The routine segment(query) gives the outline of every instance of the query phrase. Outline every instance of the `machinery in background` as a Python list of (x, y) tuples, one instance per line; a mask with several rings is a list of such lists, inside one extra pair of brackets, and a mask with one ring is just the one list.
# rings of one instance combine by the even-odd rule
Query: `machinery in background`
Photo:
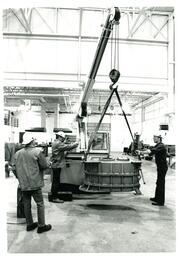
[(5, 176), (6, 178), (10, 176), (11, 166), (13, 159), (15, 153), (22, 148), (22, 145), (19, 143), (9, 142), (5, 142), (4, 146), (5, 156)]
[(167, 150), (168, 164), (170, 168), (175, 169), (175, 165), (176, 159), (175, 160), (176, 154), (176, 149), (175, 145), (165, 145)]
[[(132, 156), (137, 156), (139, 160), (140, 159), (151, 160), (153, 159), (153, 156), (150, 156), (147, 152), (146, 150), (150, 148), (150, 145), (144, 144), (142, 140), (140, 140), (140, 135), (137, 133), (134, 134), (134, 139), (131, 143), (129, 147), (124, 148), (124, 153)], [(140, 151), (140, 154), (137, 152)]]
[(95, 135), (93, 140), (92, 143), (90, 152), (91, 154), (94, 153), (107, 154), (108, 158), (110, 154), (110, 142), (109, 133), (104, 131), (98, 131)]
[(131, 154), (132, 156), (136, 156), (139, 155), (135, 152), (138, 150), (142, 150), (144, 148), (143, 143), (144, 142), (140, 141), (140, 135), (137, 133), (135, 133), (134, 136), (134, 138), (129, 147), (126, 151), (126, 153)]

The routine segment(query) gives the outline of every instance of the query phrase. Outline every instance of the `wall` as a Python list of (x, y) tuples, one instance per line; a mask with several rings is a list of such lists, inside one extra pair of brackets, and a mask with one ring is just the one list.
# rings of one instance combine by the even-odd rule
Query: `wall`
[(34, 127), (41, 127), (41, 113), (39, 112), (35, 112), (32, 110), (28, 111), (23, 111), (19, 112), (17, 116), (19, 119), (19, 125), (22, 131), (29, 128)]
[[(173, 114), (167, 114), (168, 112), (168, 98), (166, 97), (162, 99), (161, 99), (156, 102), (150, 103), (151, 104), (146, 104), (146, 106), (140, 107), (133, 112), (133, 126), (134, 130), (140, 134), (141, 134), (141, 138), (144, 142), (145, 143), (149, 144), (153, 144), (153, 135), (156, 134), (161, 134), (163, 138), (163, 142), (166, 144), (176, 144), (176, 140), (175, 119), (175, 115)], [(168, 131), (164, 131), (160, 130), (160, 125), (162, 124), (167, 124), (169, 125), (169, 129)]]
[[(123, 116), (119, 115), (105, 115), (102, 123), (110, 123), (111, 125), (111, 135), (110, 133), (111, 139), (111, 151), (120, 151), (122, 152), (124, 147), (128, 147), (130, 144), (132, 140), (131, 136), (126, 123)], [(99, 122), (100, 116), (101, 115), (93, 115), (95, 116), (91, 116), (88, 118), (88, 122), (97, 123)], [(127, 116), (127, 118), (132, 130), (132, 120), (131, 116)]]
[(3, 134), (3, 138), (4, 142), (15, 142), (15, 143), (19, 142), (19, 135), (20, 129), (16, 127), (12, 127), (10, 126), (4, 125)]
[[(5, 75), (5, 81), (10, 86), (17, 84), (24, 86), (48, 86), (61, 86), (65, 87), (76, 86), (78, 87), (79, 77), (81, 77), (81, 80), (86, 80), (86, 77), (89, 73), (92, 63), (97, 45), (97, 42), (82, 42), (81, 45), (80, 70), (78, 69), (79, 61), (78, 42), (72, 41), (67, 41), (41, 40), (29, 38), (27, 39), (12, 38), (10, 39), (5, 39), (5, 63), (4, 67)], [(162, 44), (132, 43), (126, 42), (119, 45), (119, 70), (121, 74), (120, 83), (120, 88), (124, 90), (137, 90), (141, 88), (147, 91), (149, 86), (153, 91), (160, 89), (162, 90), (161, 86), (163, 86), (163, 90), (166, 91), (167, 81), (167, 44)], [(108, 89), (110, 80), (108, 75), (111, 69), (110, 58), (111, 60), (110, 44), (108, 44), (99, 68), (94, 88)], [(77, 76), (78, 72), (80, 72), (80, 76)]]
[[(111, 116), (111, 151), (119, 151), (123, 152), (123, 148), (126, 147), (128, 147), (132, 141), (132, 139), (128, 128), (123, 116)], [(133, 125), (132, 127), (131, 117), (127, 117), (129, 123), (132, 131), (133, 133)]]

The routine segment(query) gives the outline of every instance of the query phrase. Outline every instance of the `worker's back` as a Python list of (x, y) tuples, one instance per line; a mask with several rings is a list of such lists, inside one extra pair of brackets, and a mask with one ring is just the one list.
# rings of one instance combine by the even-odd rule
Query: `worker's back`
[(40, 148), (32, 147), (26, 147), (16, 152), (16, 153), (14, 157), (14, 163), (16, 172), (19, 182), (20, 186), (22, 190), (34, 190), (43, 187), (44, 183), (43, 178), (43, 170), (49, 167), (48, 166), (48, 165), (44, 155), (43, 156), (42, 151)]

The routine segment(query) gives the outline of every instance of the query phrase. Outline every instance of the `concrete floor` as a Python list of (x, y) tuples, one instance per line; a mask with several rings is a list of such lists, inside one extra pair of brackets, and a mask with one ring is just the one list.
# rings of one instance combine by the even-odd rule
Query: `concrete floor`
[[(51, 231), (41, 234), (37, 234), (36, 230), (30, 232), (26, 232), (26, 228), (25, 219), (16, 219), (16, 200), (17, 180), (11, 175), (6, 181), (8, 195), (7, 196), (8, 207), (7, 212), (7, 247), (9, 253), (98, 253), (147, 252), (176, 252), (176, 234), (175, 211), (175, 170), (169, 168), (166, 179), (166, 205), (163, 207), (153, 206), (149, 200), (154, 194), (156, 174), (155, 163), (148, 161), (143, 161), (143, 172), (146, 182), (145, 186), (141, 181), (141, 189), (142, 195), (134, 195), (134, 192), (125, 193), (119, 192), (103, 195), (76, 195), (72, 202), (66, 202), (62, 204), (56, 204), (48, 201), (48, 193), (50, 190), (50, 176), (46, 174), (45, 179), (44, 195), (46, 214), (46, 224), (50, 223), (53, 227)], [(33, 211), (36, 221), (36, 208), (33, 202)]]

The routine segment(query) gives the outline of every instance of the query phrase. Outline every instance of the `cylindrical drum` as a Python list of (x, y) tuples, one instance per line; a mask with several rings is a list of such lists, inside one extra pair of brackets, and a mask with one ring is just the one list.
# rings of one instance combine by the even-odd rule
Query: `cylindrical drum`
[(88, 192), (114, 192), (121, 191), (126, 192), (139, 190), (140, 186), (139, 180), (140, 180), (141, 161), (135, 160), (137, 161), (133, 161), (129, 160), (125, 160), (103, 161), (85, 161), (84, 164), (85, 177), (84, 184), (80, 186), (80, 190)]

